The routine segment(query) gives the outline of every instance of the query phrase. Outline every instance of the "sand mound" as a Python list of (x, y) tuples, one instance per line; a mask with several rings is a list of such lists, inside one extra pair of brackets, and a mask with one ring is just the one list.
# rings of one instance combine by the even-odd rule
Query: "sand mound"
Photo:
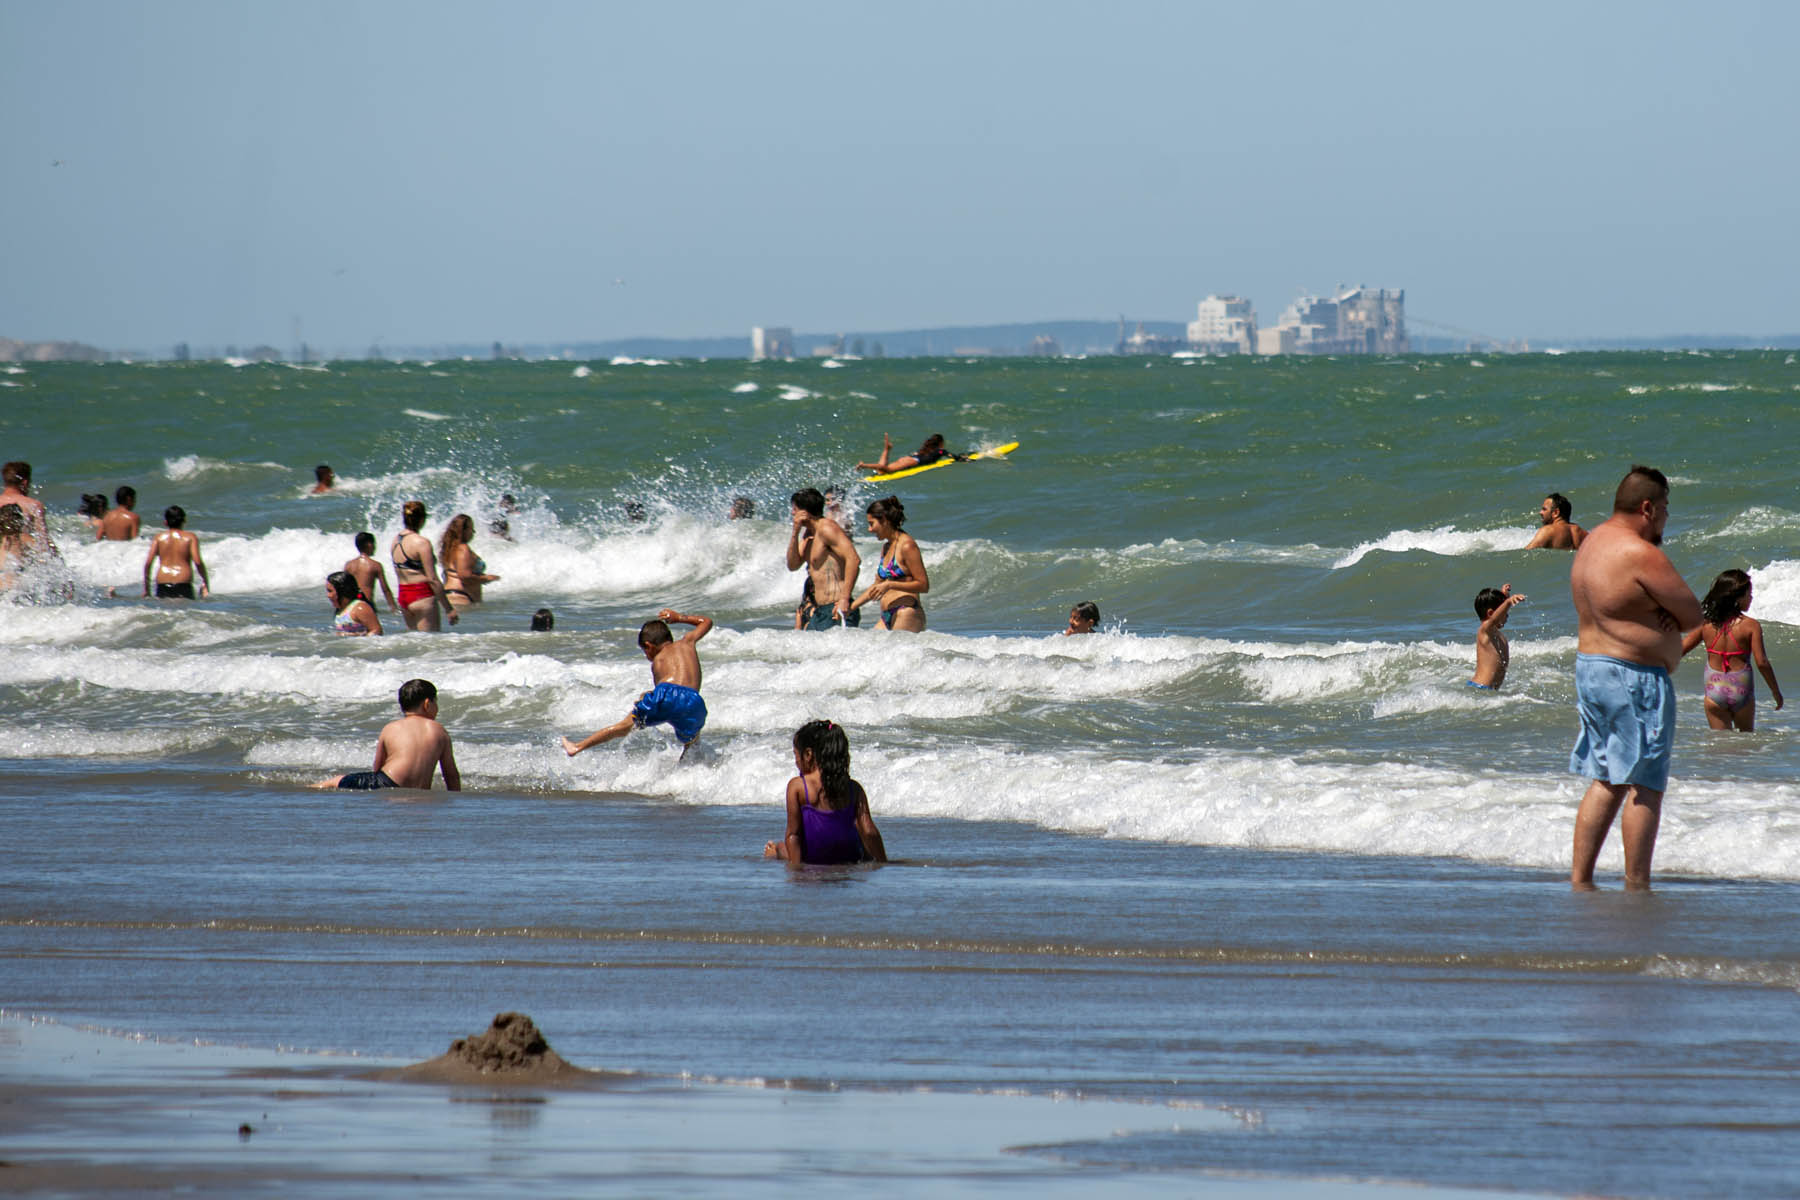
[(485, 1033), (453, 1040), (448, 1051), (439, 1057), (390, 1072), (381, 1072), (381, 1077), (401, 1080), (446, 1083), (553, 1085), (579, 1085), (599, 1078), (604, 1074), (572, 1066), (552, 1049), (529, 1015), (509, 1012), (496, 1015)]

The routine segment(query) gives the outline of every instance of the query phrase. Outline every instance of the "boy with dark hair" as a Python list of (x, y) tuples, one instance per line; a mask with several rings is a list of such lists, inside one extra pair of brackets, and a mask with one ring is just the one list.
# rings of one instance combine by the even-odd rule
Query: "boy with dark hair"
[(365, 596), (373, 597), (377, 582), (391, 612), (399, 612), (398, 604), (388, 582), (385, 568), (381, 561), (372, 557), (376, 543), (371, 532), (363, 531), (355, 534), (353, 542), (358, 554), (346, 563), (343, 569), (354, 578)]
[(204, 598), (210, 591), (209, 576), (202, 557), (197, 536), (184, 530), (185, 512), (179, 505), (171, 505), (164, 511), (166, 530), (154, 538), (144, 563), (143, 574), (143, 596), (150, 597), (152, 566), (156, 567), (156, 598), (196, 599), (193, 583), (194, 573), (198, 572), (201, 583), (199, 595)]
[(1097, 603), (1090, 601), (1083, 601), (1072, 607), (1068, 625), (1064, 632), (1064, 636), (1092, 633), (1100, 620), (1100, 611)]
[(1467, 687), (1497, 691), (1503, 683), (1509, 663), (1510, 649), (1508, 640), (1501, 631), (1512, 608), (1524, 600), (1525, 596), (1511, 594), (1509, 582), (1500, 588), (1484, 588), (1475, 596), (1474, 609), (1480, 621), (1476, 641), (1476, 667), (1474, 677), (1467, 682)]
[(137, 496), (134, 488), (123, 484), (115, 492), (116, 507), (103, 515), (97, 531), (98, 540), (133, 541), (140, 535), (141, 520), (134, 510)]
[(320, 464), (315, 467), (315, 484), (310, 493), (314, 495), (327, 493), (333, 488), (335, 481), (335, 474), (330, 466), (325, 464)]
[(434, 772), (440, 768), (448, 791), (461, 791), (460, 775), (454, 759), (450, 737), (436, 718), (439, 712), (435, 686), (425, 679), (411, 679), (402, 685), (397, 694), (402, 717), (385, 725), (377, 742), (372, 771), (347, 773), (321, 782), (314, 787), (353, 790), (372, 790), (403, 787), (430, 790)]
[[(569, 757), (599, 744), (626, 736), (632, 729), (654, 724), (670, 724), (683, 746), (683, 757), (698, 735), (707, 719), (706, 707), (700, 695), (701, 669), (695, 644), (714, 627), (710, 617), (681, 614), (666, 608), (639, 629), (638, 644), (651, 664), (654, 687), (642, 695), (626, 716), (614, 724), (597, 731), (578, 743), (564, 737), (561, 744)], [(678, 640), (674, 639), (667, 622), (687, 624), (696, 627)]]

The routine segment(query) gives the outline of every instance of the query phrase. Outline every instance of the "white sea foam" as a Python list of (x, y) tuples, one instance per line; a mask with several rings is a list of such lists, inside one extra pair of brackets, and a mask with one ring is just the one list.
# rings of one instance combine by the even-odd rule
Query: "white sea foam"
[(754, 382), (746, 381), (738, 384), (730, 389), (734, 394), (748, 394), (757, 392), (760, 385)]
[(256, 471), (278, 471), (285, 472), (289, 470), (284, 464), (266, 461), (248, 462), (214, 459), (195, 454), (188, 454), (165, 459), (163, 463), (163, 475), (172, 482), (187, 482), (208, 474), (238, 474)]
[(617, 366), (665, 366), (670, 365), (669, 361), (652, 358), (639, 358), (627, 355), (617, 355), (610, 360), (610, 365)]
[(592, 374), (591, 368), (585, 365), (579, 365), (573, 369), (571, 373), (572, 377), (579, 379), (589, 378)]
[(818, 394), (806, 388), (790, 384), (782, 384), (779, 398), (785, 401), (797, 401), (815, 398)]
[[(1034, 744), (1003, 735), (1009, 723), (1060, 711), (1128, 714), (1151, 695), (1234, 693), (1250, 703), (1370, 705), (1376, 721), (1481, 702), (1497, 713), (1542, 700), (1549, 676), (1564, 676), (1573, 640), (1516, 641), (1507, 693), (1476, 696), (1460, 686), (1470, 653), (1463, 643), (1283, 643), (1188, 637), (960, 638), (934, 633), (899, 639), (861, 630), (822, 635), (719, 627), (705, 642), (708, 730), (687, 762), (662, 728), (567, 760), (554, 739), (616, 721), (649, 680), (625, 633), (577, 639), (558, 633), (522, 652), (506, 633), (336, 641), (322, 631), (262, 627), (226, 611), (117, 605), (24, 610), (0, 624), (11, 686), (75, 685), (104, 709), (217, 712), (291, 709), (319, 717), (108, 735), (106, 752), (140, 758), (193, 750), (242, 755), (245, 765), (292, 784), (363, 765), (399, 678), (423, 675), (438, 684), (468, 786), (634, 793), (680, 803), (764, 806), (777, 826), (781, 788), (791, 769), (787, 732), (807, 717), (828, 716), (851, 729), (857, 775), (871, 786), (877, 816), (1020, 821), (1074, 833), (1198, 844), (1388, 855), (1455, 856), (1546, 870), (1564, 869), (1577, 780), (1563, 772), (1560, 746), (1531, 769), (1434, 766), (1319, 748), (1290, 752), (1237, 744), (1211, 749), (1147, 746), (1119, 736)], [(1677, 760), (1678, 805), (1665, 815), (1658, 868), (1704, 875), (1800, 879), (1800, 786), (1682, 778)], [(87, 757), (95, 752), (90, 729), (28, 727), (8, 744), (30, 758)], [(1800, 585), (1794, 564), (1773, 564), (1765, 573)], [(1615, 838), (1600, 865), (1620, 868)]]
[(1424, 551), (1445, 556), (1473, 555), (1518, 548), (1530, 539), (1530, 531), (1518, 528), (1508, 528), (1468, 531), (1446, 525), (1428, 530), (1398, 529), (1375, 541), (1361, 543), (1331, 565), (1335, 568), (1353, 567), (1369, 554), (1376, 551), (1396, 552)]
[(451, 415), (438, 413), (426, 410), (411, 408), (406, 408), (402, 410), (404, 414), (418, 419), (430, 421), (444, 421), (453, 419)]

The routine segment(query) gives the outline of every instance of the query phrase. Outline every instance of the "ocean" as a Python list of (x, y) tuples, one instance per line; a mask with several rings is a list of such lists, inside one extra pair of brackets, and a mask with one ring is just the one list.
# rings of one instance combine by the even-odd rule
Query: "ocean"
[[(741, 1093), (912, 1099), (924, 1114), (869, 1126), (871, 1155), (962, 1123), (972, 1097), (1015, 1116), (1042, 1102), (1096, 1106), (1096, 1127), (1006, 1143), (1026, 1172), (963, 1175), (951, 1155), (912, 1180), (920, 1190), (1290, 1187), (1361, 1181), (1560, 1194), (1790, 1196), (1800, 1175), (1800, 745), (1765, 693), (1754, 736), (1707, 730), (1696, 655), (1677, 674), (1681, 719), (1651, 893), (1623, 893), (1616, 829), (1600, 859), (1600, 892), (1570, 892), (1575, 629), (1566, 552), (1524, 551), (1545, 493), (1562, 492), (1591, 528), (1634, 461), (1672, 477), (1667, 552), (1697, 594), (1725, 567), (1748, 569), (1775, 672), (1800, 680), (1800, 513), (1788, 459), (1800, 436), (1800, 362), (1782, 351), (1369, 358), (62, 364), (0, 367), (0, 458), (30, 460), (66, 565), (37, 571), (0, 602), (1, 1007), (8, 1018), (321, 1064), (429, 1058), (503, 1009), (529, 1012), (571, 1062)], [(784, 569), (792, 491), (841, 485), (849, 513), (896, 493), (931, 574), (924, 635), (791, 630), (801, 577)], [(335, 639), (322, 583), (368, 529), (386, 552), (407, 499), (428, 505), (427, 535), (467, 511), (491, 573), (486, 602), (446, 633)], [(788, 872), (759, 854), (780, 832), (792, 730), (815, 716), (844, 724), (892, 865)], [(650, 681), (635, 630), (665, 605), (717, 620), (701, 647), (709, 725), (685, 761), (665, 728), (566, 759), (556, 742), (616, 721)], [(466, 790), (366, 796), (307, 790), (320, 777), (366, 768), (400, 682), (433, 680)], [(138, 600), (145, 544), (92, 543), (76, 502), (133, 485), (148, 534), (177, 503), (200, 538), (215, 594), (192, 606)], [(1473, 692), (1474, 594), (1506, 582), (1520, 593), (1504, 690)], [(902, 452), (937, 431), (958, 451), (1019, 441), (1012, 455), (869, 485), (853, 463), (876, 456), (885, 430)], [(568, 1192), (708, 1190), (716, 1177), (606, 1160), (563, 1179)], [(846, 1190), (868, 1164), (800, 1141), (781, 1161)], [(1072, 604), (1099, 604), (1099, 634), (1059, 637)], [(397, 1149), (370, 1194), (395, 1194), (411, 1165)], [(552, 1120), (504, 1131), (543, 1150), (560, 1135)], [(524, 1178), (486, 1160), (466, 1173), (502, 1190)], [(335, 492), (309, 497), (315, 463), (337, 470)], [(850, 519), (868, 578), (879, 544)], [(40, 1146), (0, 1132), (8, 1160)], [(537, 608), (555, 611), (554, 633), (529, 632)], [(753, 1168), (732, 1189), (777, 1186)], [(510, 494), (507, 539), (488, 531)]]

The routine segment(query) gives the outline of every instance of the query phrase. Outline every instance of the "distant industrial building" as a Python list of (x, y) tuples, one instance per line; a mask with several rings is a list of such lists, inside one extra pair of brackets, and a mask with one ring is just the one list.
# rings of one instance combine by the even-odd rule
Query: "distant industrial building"
[(768, 359), (790, 359), (794, 357), (795, 338), (791, 327), (753, 327), (751, 337), (751, 360), (756, 361)]
[(1257, 329), (1256, 316), (1250, 301), (1236, 296), (1209, 295), (1198, 303), (1197, 319), (1187, 325), (1187, 349), (1194, 352), (1214, 354), (1250, 354), (1257, 351)]
[(1257, 354), (1357, 355), (1362, 354), (1405, 354), (1409, 348), (1404, 315), (1404, 290), (1357, 288), (1346, 289), (1331, 298), (1303, 297), (1291, 304), (1274, 328), (1261, 330), (1254, 336)]
[(1125, 319), (1121, 316), (1118, 327), (1118, 337), (1115, 347), (1115, 354), (1136, 356), (1151, 355), (1167, 355), (1187, 350), (1187, 342), (1184, 336), (1159, 334), (1145, 330), (1143, 322), (1138, 322), (1133, 332), (1127, 336), (1125, 332)]

